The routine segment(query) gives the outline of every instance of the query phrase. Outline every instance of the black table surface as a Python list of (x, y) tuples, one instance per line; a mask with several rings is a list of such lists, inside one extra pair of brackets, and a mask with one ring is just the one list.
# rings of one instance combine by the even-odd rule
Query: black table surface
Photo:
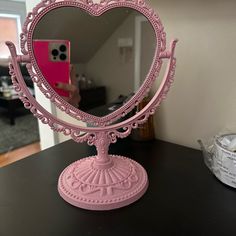
[(223, 184), (214, 177), (204, 164), (201, 152), (193, 149), (161, 141), (141, 142), (130, 141), (126, 139), (114, 144), (110, 149), (111, 153), (124, 155), (132, 158), (144, 166), (149, 176), (149, 188), (143, 197), (135, 203), (119, 209), (108, 211), (91, 211), (77, 208), (65, 202), (59, 195), (57, 191), (57, 182), (59, 175), (64, 168), (72, 162), (80, 158), (93, 155), (96, 151), (85, 144), (77, 144), (71, 141), (63, 143), (8, 166), (0, 169), (0, 236), (49, 236), (104, 235), (189, 235), (222, 235), (236, 235), (236, 190)]

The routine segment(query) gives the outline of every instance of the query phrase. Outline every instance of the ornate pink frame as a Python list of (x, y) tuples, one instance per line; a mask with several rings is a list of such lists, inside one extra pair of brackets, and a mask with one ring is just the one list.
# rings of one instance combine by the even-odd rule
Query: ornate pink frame
[[(177, 40), (173, 40), (170, 45), (170, 49), (166, 51), (166, 36), (162, 25), (158, 15), (142, 0), (102, 0), (100, 4), (93, 3), (92, 0), (70, 0), (66, 1), (48, 0), (43, 0), (28, 15), (21, 36), (21, 47), (23, 56), (17, 55), (14, 44), (10, 42), (6, 42), (12, 57), (12, 61), (10, 64), (10, 72), (14, 86), (26, 108), (30, 110), (33, 114), (45, 124), (47, 124), (55, 131), (62, 132), (66, 135), (70, 135), (76, 142), (86, 142), (90, 145), (95, 145), (98, 153), (96, 156), (85, 158), (74, 163), (67, 167), (62, 173), (59, 179), (58, 186), (59, 193), (65, 200), (73, 205), (86, 209), (99, 210), (109, 210), (127, 205), (135, 201), (143, 195), (147, 189), (148, 183), (146, 171), (136, 162), (127, 158), (108, 154), (109, 145), (116, 142), (118, 138), (124, 138), (128, 136), (133, 128), (137, 128), (139, 124), (145, 123), (150, 115), (153, 115), (160, 103), (166, 96), (173, 81), (176, 61), (174, 57), (174, 52)], [(105, 12), (114, 8), (121, 7), (128, 7), (136, 10), (142, 13), (151, 23), (155, 32), (157, 40), (157, 45), (154, 59), (150, 70), (144, 83), (134, 96), (122, 107), (109, 115), (102, 117), (96, 117), (81, 111), (69, 104), (55, 93), (41, 73), (36, 62), (33, 52), (32, 47), (33, 32), (39, 20), (46, 14), (55, 8), (68, 6), (77, 7), (87, 11), (90, 15), (100, 16)], [(55, 117), (41, 106), (30, 93), (26, 86), (19, 67), (19, 62), (27, 62), (27, 67), (32, 79), (46, 97), (52, 101), (58, 108), (76, 119), (94, 124), (97, 127), (84, 127), (77, 125), (70, 124)], [(124, 116), (140, 103), (144, 96), (147, 94), (160, 71), (163, 59), (169, 60), (164, 78), (162, 81), (158, 90), (149, 103), (139, 112), (132, 117), (122, 122), (115, 124), (111, 123)]]

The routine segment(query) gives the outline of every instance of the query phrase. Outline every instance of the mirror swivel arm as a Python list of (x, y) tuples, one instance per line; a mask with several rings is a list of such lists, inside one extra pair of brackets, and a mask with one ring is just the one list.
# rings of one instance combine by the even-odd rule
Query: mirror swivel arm
[[(71, 131), (65, 134), (70, 135), (77, 142), (89, 141), (84, 137), (84, 139), (77, 137), (76, 133), (80, 131), (88, 133), (95, 133), (103, 131), (110, 133), (112, 133), (116, 136), (120, 138), (124, 138), (124, 137), (128, 136), (131, 131), (131, 127), (133, 123), (143, 123), (148, 117), (148, 115), (153, 114), (155, 110), (167, 93), (173, 80), (175, 68), (175, 63), (174, 52), (177, 40), (173, 40), (170, 45), (171, 51), (171, 55), (170, 60), (168, 64), (164, 78), (158, 90), (155, 95), (146, 107), (135, 115), (127, 120), (120, 123), (100, 128), (96, 128), (84, 127), (70, 124), (62, 121), (54, 117), (39, 104), (37, 102), (25, 88), (24, 80), (21, 78), (19, 69), (17, 66), (18, 63), (15, 45), (11, 42), (6, 42), (6, 44), (9, 48), (12, 58), (12, 63), (14, 68), (17, 79), (17, 83), (12, 82), (16, 87), (20, 87), (20, 90), (23, 90), (26, 95), (30, 100), (30, 101), (34, 107), (36, 106), (40, 113), (46, 115), (49, 119), (63, 127), (65, 125), (68, 127), (61, 130), (61, 129), (58, 130), (51, 126), (55, 131), (62, 132), (69, 129)], [(120, 134), (117, 130), (123, 127), (129, 128)], [(145, 113), (147, 113), (145, 116), (146, 119), (141, 119)], [(75, 136), (73, 132), (73, 131), (75, 131)], [(95, 145), (92, 142), (91, 145)], [(117, 140), (113, 137), (112, 139)]]
[[(18, 57), (16, 50), (16, 48), (13, 42), (9, 41), (6, 41), (5, 43), (7, 47), (8, 47), (11, 54), (12, 59), (13, 57), (16, 58)], [(19, 62), (19, 60), (16, 61)]]
[(30, 61), (30, 56), (28, 55), (17, 55), (17, 62), (22, 63), (22, 62), (27, 63), (31, 62)]
[(9, 49), (12, 56), (13, 57), (17, 59), (15, 60), (19, 63), (25, 62), (26, 63), (30, 62), (30, 56), (28, 55), (17, 55), (16, 48), (14, 44), (12, 42), (8, 41), (5, 44), (7, 45)]
[(175, 43), (179, 40), (175, 39), (171, 42), (171, 46), (170, 50), (165, 50), (165, 51), (160, 53), (160, 59), (167, 59), (171, 58), (172, 54), (172, 47), (173, 43)]

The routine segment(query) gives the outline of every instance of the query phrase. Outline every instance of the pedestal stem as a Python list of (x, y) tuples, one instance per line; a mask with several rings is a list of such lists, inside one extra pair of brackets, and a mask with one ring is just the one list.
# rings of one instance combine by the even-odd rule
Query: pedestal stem
[(95, 144), (97, 151), (97, 157), (94, 162), (94, 167), (101, 169), (103, 169), (110, 168), (113, 164), (113, 162), (110, 157), (108, 153), (109, 149), (110, 142), (107, 136), (106, 132), (102, 132), (98, 133), (97, 139), (95, 143)]

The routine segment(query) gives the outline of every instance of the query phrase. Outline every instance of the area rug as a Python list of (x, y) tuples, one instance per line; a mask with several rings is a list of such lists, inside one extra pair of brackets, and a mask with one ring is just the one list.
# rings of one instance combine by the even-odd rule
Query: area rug
[(35, 142), (39, 141), (39, 135), (37, 119), (31, 114), (26, 114), (16, 117), (14, 126), (11, 126), (8, 118), (4, 115), (0, 114), (0, 153), (4, 153), (27, 145)]

